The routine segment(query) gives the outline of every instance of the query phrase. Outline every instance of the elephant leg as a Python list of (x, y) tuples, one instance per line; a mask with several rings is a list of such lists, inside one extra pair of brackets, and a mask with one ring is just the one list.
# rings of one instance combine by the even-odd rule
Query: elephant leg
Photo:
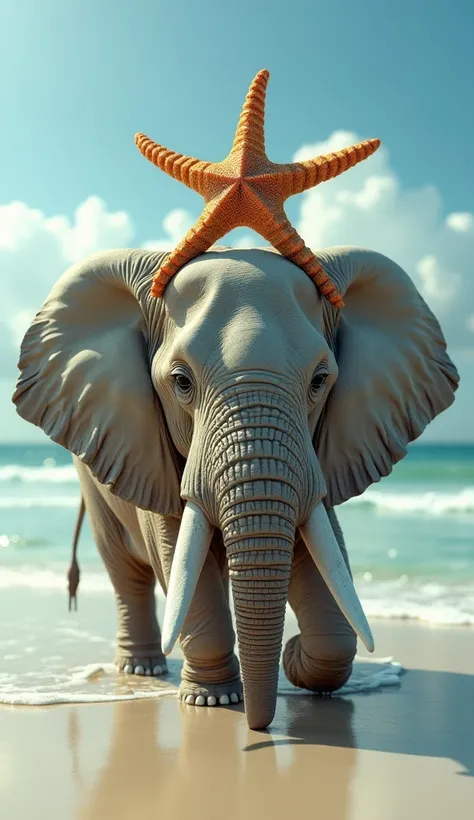
[[(340, 688), (348, 679), (352, 670), (352, 663), (356, 653), (357, 636), (337, 605), (307, 550), (301, 538), (298, 538), (295, 547), (289, 590), (289, 603), (295, 613), (301, 633), (293, 637), (287, 642), (283, 655), (283, 665), (287, 678), (296, 686), (321, 693), (331, 692)], [(328, 515), (348, 568), (349, 562), (341, 531), (334, 510), (330, 509)]]
[[(184, 658), (179, 695), (181, 700), (196, 706), (235, 703), (242, 699), (242, 691), (239, 664), (234, 652), (235, 638), (229, 604), (229, 573), (221, 533), (216, 530), (195, 590), (192, 602), (179, 639)], [(167, 579), (170, 575), (175, 547), (181, 522), (174, 518), (143, 512), (140, 517), (150, 560), (166, 595)]]
[(161, 647), (161, 635), (156, 615), (155, 594), (155, 577), (152, 568), (133, 555), (129, 535), (94, 484), (92, 478), (82, 470), (78, 470), (81, 481), (81, 487), (95, 542), (112, 582), (114, 588), (118, 621), (117, 644), (115, 663), (120, 671), (144, 675), (161, 675), (167, 671), (166, 662)]
[(242, 699), (242, 687), (238, 660), (234, 652), (235, 638), (229, 605), (226, 569), (211, 548), (206, 559), (180, 639), (180, 643), (184, 656), (184, 662), (179, 697), (187, 703), (198, 705), (210, 705), (236, 703)]

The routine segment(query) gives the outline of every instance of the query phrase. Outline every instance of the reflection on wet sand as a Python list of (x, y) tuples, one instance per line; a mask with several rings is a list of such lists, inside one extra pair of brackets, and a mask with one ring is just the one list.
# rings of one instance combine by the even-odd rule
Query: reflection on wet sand
[[(168, 698), (150, 702), (115, 703), (111, 743), (103, 766), (89, 792), (85, 791), (76, 757), (80, 740), (80, 712), (71, 712), (69, 737), (78, 802), (76, 820), (103, 820), (108, 817), (135, 818), (142, 813), (153, 816), (160, 812), (171, 818), (247, 818), (267, 816), (290, 817), (292, 812), (316, 811), (330, 805), (331, 820), (343, 820), (347, 815), (347, 797), (357, 760), (351, 725), (353, 704), (349, 701), (286, 696), (279, 698), (277, 717), (270, 732), (256, 732), (248, 730), (242, 707), (223, 709), (194, 709)], [(336, 745), (341, 765), (335, 766), (331, 758), (336, 749), (329, 747)]]
[(242, 707), (199, 709), (182, 704), (174, 697), (92, 705), (0, 708), (0, 817), (9, 820), (42, 817), (64, 820), (122, 820), (165, 816), (171, 820), (264, 820), (296, 820), (305, 816), (333, 820), (399, 820), (465, 818), (474, 802), (474, 667), (471, 629), (430, 629), (416, 625), (379, 623), (376, 630), (381, 654), (392, 651), (407, 670), (401, 686), (346, 698), (322, 699), (303, 693), (280, 693), (276, 718), (268, 732), (249, 732)]

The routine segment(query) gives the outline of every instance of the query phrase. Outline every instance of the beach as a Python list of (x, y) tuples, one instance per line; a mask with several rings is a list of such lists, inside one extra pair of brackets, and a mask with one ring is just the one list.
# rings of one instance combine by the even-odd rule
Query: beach
[(92, 820), (154, 816), (239, 820), (317, 816), (329, 820), (387, 820), (423, 818), (471, 817), (474, 803), (474, 633), (472, 628), (422, 626), (414, 623), (377, 621), (373, 625), (379, 655), (395, 654), (406, 670), (399, 685), (347, 698), (323, 699), (304, 694), (279, 696), (276, 718), (267, 732), (254, 732), (247, 729), (242, 706), (197, 709), (184, 705), (173, 696), (128, 702), (38, 707), (0, 707), (0, 817), (19, 820), (31, 817)]
[[(78, 483), (68, 454), (53, 446), (0, 449), (0, 817), (15, 820), (33, 817), (63, 820), (101, 820), (163, 815), (169, 818), (279, 818), (315, 816), (328, 820), (381, 820), (472, 816), (474, 801), (474, 561), (472, 526), (474, 507), (474, 462), (472, 448), (421, 448), (396, 467), (391, 477), (337, 510), (351, 557), (355, 583), (375, 635), (375, 660), (360, 645), (350, 682), (333, 698), (320, 698), (291, 687), (281, 673), (276, 717), (267, 732), (249, 731), (242, 707), (197, 708), (184, 705), (175, 697), (182, 663), (179, 648), (169, 658), (169, 674), (159, 680), (117, 674), (113, 666), (116, 624), (113, 594), (86, 521), (79, 545), (81, 572), (77, 612), (68, 612), (65, 578), (78, 503)], [(298, 631), (293, 613), (287, 610), (284, 641)], [(164, 598), (157, 590), (157, 612), (162, 623)]]

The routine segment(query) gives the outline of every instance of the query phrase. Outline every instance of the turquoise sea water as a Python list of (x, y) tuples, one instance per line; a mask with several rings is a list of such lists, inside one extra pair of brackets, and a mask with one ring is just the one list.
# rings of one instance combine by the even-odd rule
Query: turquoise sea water
[[(418, 445), (411, 448), (408, 457), (395, 467), (392, 475), (337, 510), (345, 535), (358, 591), (369, 617), (410, 617), (434, 623), (474, 624), (474, 446), (442, 446)], [(79, 500), (79, 486), (69, 453), (53, 444), (43, 446), (25, 445), (0, 445), (0, 589), (64, 591), (72, 537)], [(81, 595), (93, 596), (110, 590), (110, 584), (103, 568), (86, 521), (80, 541)]]
[[(163, 696), (175, 692), (181, 661), (178, 647), (169, 658), (170, 674), (161, 680), (117, 673), (112, 663), (115, 645), (116, 620), (112, 588), (95, 548), (87, 518), (78, 548), (81, 568), (78, 612), (67, 612), (66, 576), (79, 501), (79, 486), (69, 453), (53, 444), (44, 446), (0, 446), (0, 703), (31, 705)], [(338, 509), (352, 564), (356, 586), (370, 622), (377, 618), (405, 617), (435, 624), (474, 625), (474, 445), (470, 447), (413, 447), (406, 459), (397, 466), (391, 476)], [(380, 675), (392, 674), (385, 668), (359, 683), (364, 690), (382, 685)], [(284, 642), (298, 631), (295, 617), (289, 610), (285, 626)], [(158, 617), (163, 621), (164, 597), (157, 592)]]

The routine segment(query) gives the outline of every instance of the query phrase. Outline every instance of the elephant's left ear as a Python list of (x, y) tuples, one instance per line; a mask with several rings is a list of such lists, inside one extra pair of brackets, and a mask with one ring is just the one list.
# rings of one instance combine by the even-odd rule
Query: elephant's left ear
[(459, 380), (457, 370), (447, 354), (445, 341), (440, 326), (409, 277), (399, 266), (381, 254), (363, 249), (346, 247), (317, 251), (319, 260), (344, 297), (345, 307), (336, 314), (330, 307), (330, 339), (339, 367), (339, 376), (328, 398), (324, 413), (315, 432), (314, 442), (328, 488), (327, 502), (332, 506), (362, 493), (371, 484), (390, 473), (394, 464), (407, 454), (407, 445), (421, 434), (430, 421), (452, 404)]

